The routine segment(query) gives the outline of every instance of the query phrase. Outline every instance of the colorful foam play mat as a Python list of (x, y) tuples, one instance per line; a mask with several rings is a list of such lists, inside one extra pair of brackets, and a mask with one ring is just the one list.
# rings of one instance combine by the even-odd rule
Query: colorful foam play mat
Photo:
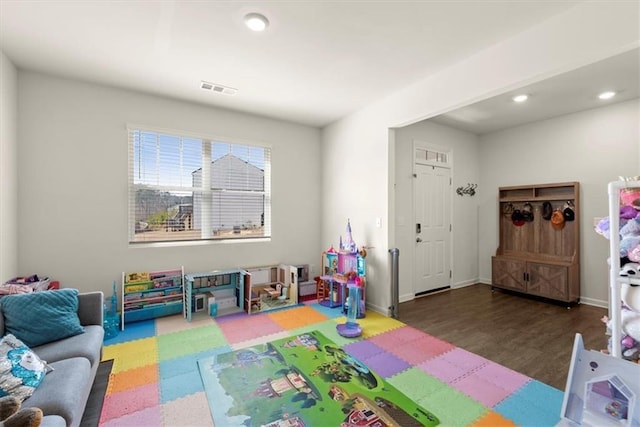
[(346, 322), (340, 309), (310, 303), (272, 312), (249, 315), (244, 313), (214, 318), (205, 315), (188, 322), (179, 315), (127, 324), (125, 330), (105, 342), (103, 360), (114, 359), (100, 418), (100, 426), (290, 426), (514, 426), (555, 426), (560, 420), (563, 392), (393, 319), (369, 311), (358, 322), (363, 329), (360, 338), (344, 338), (337, 333), (336, 325)]
[(435, 426), (439, 424), (437, 417), (403, 394), (357, 359), (340, 348), (318, 331), (306, 333), (203, 359), (198, 362), (209, 404), (214, 420), (222, 425), (312, 426), (321, 425)]

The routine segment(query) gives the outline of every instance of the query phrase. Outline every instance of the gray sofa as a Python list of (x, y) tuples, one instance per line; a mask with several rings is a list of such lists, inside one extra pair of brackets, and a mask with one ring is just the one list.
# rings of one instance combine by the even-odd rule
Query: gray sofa
[[(75, 427), (80, 425), (84, 411), (102, 355), (102, 346), (104, 334), (103, 326), (103, 306), (104, 296), (102, 292), (79, 293), (78, 315), (80, 322), (84, 327), (85, 332), (68, 338), (31, 348), (42, 360), (47, 362), (54, 370), (46, 374), (45, 378), (32, 395), (22, 403), (22, 407), (39, 407), (43, 412), (44, 416), (41, 426), (45, 427), (58, 426), (64, 426)], [(5, 335), (5, 316), (0, 307), (0, 329), (1, 335)]]

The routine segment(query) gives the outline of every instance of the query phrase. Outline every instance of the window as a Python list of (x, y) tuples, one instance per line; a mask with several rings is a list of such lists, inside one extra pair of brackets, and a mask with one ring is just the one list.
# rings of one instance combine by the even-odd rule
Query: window
[(129, 128), (129, 243), (232, 239), (245, 239), (270, 237), (270, 148), (245, 145)]

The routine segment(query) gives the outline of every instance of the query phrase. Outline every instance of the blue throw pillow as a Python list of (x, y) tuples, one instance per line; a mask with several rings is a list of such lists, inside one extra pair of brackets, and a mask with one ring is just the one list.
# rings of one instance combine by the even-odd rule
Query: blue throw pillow
[(41, 383), (48, 370), (46, 363), (39, 358), (36, 354), (23, 343), (12, 335), (10, 334), (3, 337), (0, 341), (0, 397), (10, 395), (15, 397), (21, 402), (32, 395), (34, 391)]
[(29, 347), (33, 347), (79, 334), (84, 332), (84, 328), (80, 323), (78, 316), (78, 289), (62, 289), (24, 294), (9, 295), (1, 298), (0, 303), (3, 312), (6, 332), (14, 335)]

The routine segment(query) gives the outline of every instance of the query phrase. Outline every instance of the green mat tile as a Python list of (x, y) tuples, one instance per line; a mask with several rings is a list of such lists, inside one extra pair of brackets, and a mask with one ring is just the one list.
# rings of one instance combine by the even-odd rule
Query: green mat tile
[(448, 386), (437, 379), (428, 375), (423, 371), (415, 367), (412, 367), (386, 379), (390, 384), (403, 391), (403, 393), (413, 400), (417, 401), (422, 398), (429, 396), (439, 391), (439, 390), (448, 388)]
[(444, 386), (425, 396), (415, 399), (418, 404), (432, 412), (440, 419), (442, 425), (459, 426), (464, 426), (469, 425), (487, 412), (489, 409), (458, 391), (447, 386)]
[(220, 328), (209, 325), (206, 326), (158, 336), (158, 346), (159, 360), (163, 361), (193, 353), (209, 350), (216, 347), (229, 345)]

